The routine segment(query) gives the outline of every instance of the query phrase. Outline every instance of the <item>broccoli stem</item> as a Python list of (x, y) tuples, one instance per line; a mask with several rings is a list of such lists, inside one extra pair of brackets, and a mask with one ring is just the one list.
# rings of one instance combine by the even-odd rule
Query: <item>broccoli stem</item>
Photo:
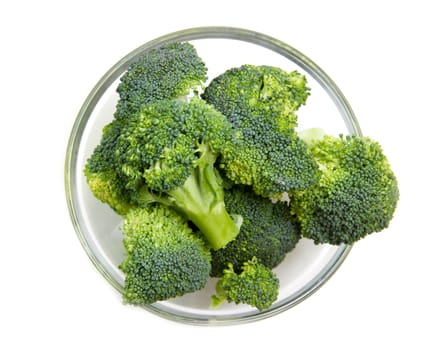
[(152, 192), (146, 187), (141, 187), (138, 192), (138, 201), (141, 206), (147, 206), (155, 202), (171, 207), (178, 211), (197, 226), (203, 235), (210, 248), (217, 250), (223, 248), (226, 244), (235, 239), (239, 232), (243, 219), (241, 215), (230, 215), (226, 209), (224, 201), (224, 193), (222, 183), (222, 179), (218, 173), (214, 165), (217, 156), (211, 149), (208, 144), (202, 143), (198, 145), (198, 151), (200, 155), (192, 171), (183, 184), (180, 186), (162, 193), (156, 193)]
[(166, 193), (173, 199), (172, 204), (185, 214), (187, 218), (195, 224), (200, 230), (206, 239), (212, 249), (217, 250), (223, 247), (237, 236), (239, 231), (239, 225), (227, 211), (224, 202), (224, 195), (220, 180), (217, 174), (214, 166), (211, 162), (207, 162), (196, 167), (183, 185)]

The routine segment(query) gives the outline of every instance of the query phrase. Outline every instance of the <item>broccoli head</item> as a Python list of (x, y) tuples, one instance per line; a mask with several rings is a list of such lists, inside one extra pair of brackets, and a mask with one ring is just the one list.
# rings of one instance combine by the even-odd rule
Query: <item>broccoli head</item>
[(226, 116), (231, 123), (235, 132), (234, 144), (234, 152), (224, 155), (221, 159), (220, 166), (228, 177), (235, 183), (240, 184), (250, 185), (256, 193), (267, 197), (278, 196), (282, 193), (294, 189), (303, 189), (309, 186), (317, 180), (317, 167), (310, 152), (294, 130), (297, 124), (296, 110), (304, 104), (309, 93), (305, 77), (296, 71), (288, 73), (276, 67), (244, 65), (237, 68), (232, 68), (216, 78), (208, 85), (201, 97)]
[(217, 109), (226, 115), (235, 126), (252, 126), (253, 120), (248, 116), (257, 116), (269, 124), (276, 124), (277, 128), (290, 131), (298, 125), (296, 111), (305, 104), (310, 90), (305, 76), (296, 71), (287, 72), (277, 67), (261, 65), (257, 66), (247, 64), (239, 67), (232, 68), (212, 80), (203, 93), (202, 98), (215, 105)]
[(123, 241), (127, 256), (125, 260), (121, 263), (120, 268), (125, 274), (125, 283), (123, 289), (123, 300), (127, 303), (137, 305), (143, 305), (180, 296), (203, 288), (207, 283), (210, 272), (210, 253), (203, 240), (196, 235), (181, 216), (168, 208), (157, 204), (144, 208), (136, 208), (128, 212), (124, 218), (123, 231)]
[(286, 202), (278, 202), (274, 203), (270, 200), (255, 194), (249, 186), (237, 185), (230, 188), (225, 188), (225, 203), (227, 211), (241, 216), (243, 221), (239, 233), (236, 238), (221, 249), (212, 252), (212, 275), (219, 278), (230, 263), (236, 271), (240, 271), (242, 264), (254, 257), (258, 258), (259, 262), (269, 268), (274, 268), (284, 259), (285, 255), (293, 249), (300, 238), (300, 230), (298, 222), (290, 213), (290, 208)]
[(132, 198), (140, 207), (155, 202), (173, 207), (196, 225), (204, 235), (207, 241), (213, 249), (219, 249), (235, 238), (239, 230), (234, 218), (225, 210), (222, 180), (214, 165), (219, 154), (230, 151), (231, 126), (224, 116), (202, 100), (194, 96), (189, 103), (178, 100), (164, 100), (143, 106), (139, 113), (124, 124), (117, 142), (115, 161), (117, 169), (126, 180), (126, 187), (133, 193)]
[(223, 275), (218, 281), (216, 285), (216, 294), (212, 296), (212, 306), (217, 307), (226, 301), (230, 303), (245, 304), (255, 307), (260, 310), (268, 309), (277, 299), (280, 285), (279, 280), (273, 271), (260, 263), (254, 258), (249, 261), (244, 263), (240, 273), (235, 272), (231, 263), (224, 271)]
[(185, 42), (178, 42), (167, 44), (149, 51), (138, 58), (138, 60), (131, 64), (121, 79), (117, 89), (119, 96), (115, 117), (120, 118), (129, 117), (138, 112), (141, 106), (156, 101), (164, 99), (173, 99), (187, 96), (201, 88), (203, 84), (207, 79), (207, 68), (192, 44)]
[(305, 133), (310, 148), (320, 168), (321, 177), (318, 183), (303, 191), (295, 191), (291, 193), (291, 209), (300, 222), (302, 235), (311, 239), (316, 243), (344, 244), (351, 244), (369, 234), (380, 231), (387, 227), (393, 216), (399, 197), (399, 192), (397, 180), (379, 143), (367, 137), (357, 136), (344, 136), (336, 137), (320, 133), (320, 137), (313, 138), (317, 133)]

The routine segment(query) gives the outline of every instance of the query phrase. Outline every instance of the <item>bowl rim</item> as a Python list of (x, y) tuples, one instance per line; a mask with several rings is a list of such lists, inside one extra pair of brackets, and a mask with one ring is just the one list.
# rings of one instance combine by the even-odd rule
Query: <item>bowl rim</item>
[[(346, 98), (330, 77), (314, 62), (295, 48), (273, 37), (251, 30), (235, 27), (213, 26), (188, 28), (161, 36), (144, 44), (133, 50), (112, 66), (101, 78), (92, 89), (81, 106), (73, 125), (68, 141), (66, 152), (64, 180), (67, 204), (71, 220), (79, 240), (89, 258), (95, 267), (101, 274), (117, 291), (122, 292), (122, 286), (110, 275), (88, 243), (83, 231), (84, 226), (80, 215), (75, 191), (77, 156), (82, 134), (92, 113), (98, 102), (107, 90), (138, 56), (153, 49), (168, 43), (180, 41), (193, 41), (201, 39), (229, 39), (247, 42), (263, 47), (285, 57), (300, 67), (316, 80), (323, 88), (333, 101), (351, 134), (362, 135), (361, 129), (353, 111)], [(198, 325), (225, 325), (240, 324), (264, 319), (273, 316), (293, 307), (306, 299), (322, 287), (339, 268), (351, 250), (351, 245), (341, 245), (330, 260), (317, 276), (292, 297), (282, 304), (265, 310), (240, 316), (223, 316), (211, 318), (205, 317), (196, 317), (192, 314), (177, 314), (154, 305), (145, 305), (145, 309), (164, 318), (182, 323)]]

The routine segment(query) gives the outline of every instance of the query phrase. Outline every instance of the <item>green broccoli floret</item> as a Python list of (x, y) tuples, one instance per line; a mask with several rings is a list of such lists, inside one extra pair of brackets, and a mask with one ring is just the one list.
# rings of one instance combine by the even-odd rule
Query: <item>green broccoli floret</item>
[(233, 182), (252, 186), (256, 193), (267, 197), (278, 196), (284, 192), (295, 189), (304, 189), (317, 181), (317, 166), (303, 141), (298, 136), (294, 130), (297, 124), (297, 117), (296, 112), (301, 105), (305, 104), (309, 91), (304, 76), (295, 71), (288, 73), (276, 67), (244, 65), (237, 68), (232, 68), (210, 82), (201, 97), (226, 116), (233, 126), (235, 132), (234, 147), (234, 152), (221, 157), (220, 167), (224, 169), (225, 173)]
[(104, 127), (102, 137), (99, 145), (94, 150), (91, 156), (87, 161), (84, 170), (86, 181), (93, 195), (102, 202), (107, 204), (119, 214), (124, 215), (136, 205), (130, 198), (129, 192), (125, 187), (125, 178), (119, 173), (115, 171), (114, 162), (114, 155), (116, 143), (119, 136), (122, 123), (118, 120), (114, 120)]
[(130, 191), (125, 185), (127, 179), (122, 173), (115, 170), (115, 157), (117, 140), (120, 134), (121, 127), (126, 124), (126, 120), (138, 115), (141, 106), (158, 100), (178, 98), (190, 94), (192, 89), (197, 90), (207, 78), (205, 65), (192, 45), (184, 42), (168, 44), (150, 51), (139, 58), (136, 62), (132, 63), (122, 77), (117, 89), (119, 98), (113, 120), (104, 127), (100, 143), (95, 149), (86, 164), (84, 170), (87, 182), (94, 196), (111, 207), (119, 214), (123, 215), (135, 205), (131, 199)]
[(215, 163), (219, 154), (230, 151), (231, 126), (224, 116), (202, 100), (194, 96), (189, 103), (178, 100), (164, 100), (144, 106), (139, 113), (124, 124), (117, 142), (115, 162), (117, 170), (128, 179), (125, 186), (131, 190), (133, 200), (140, 206), (158, 202), (176, 209), (197, 226), (213, 249), (220, 249), (237, 236), (239, 227), (225, 209), (222, 180), (215, 168)]
[(321, 177), (318, 183), (303, 191), (292, 191), (291, 196), (291, 204), (292, 212), (299, 218), (302, 236), (312, 239), (315, 243), (346, 244), (351, 244), (371, 233), (380, 231), (387, 227), (393, 216), (399, 197), (399, 192), (397, 180), (379, 143), (368, 137), (358, 136), (330, 136), (316, 130), (303, 135), (307, 142), (320, 168)]
[(207, 283), (210, 272), (210, 253), (203, 240), (196, 235), (181, 216), (170, 209), (157, 204), (144, 208), (136, 208), (128, 212), (124, 218), (123, 231), (123, 241), (127, 256), (125, 260), (121, 263), (120, 268), (125, 274), (125, 281), (123, 289), (123, 300), (127, 303), (137, 305), (143, 305), (180, 296), (202, 289)]
[(310, 90), (305, 76), (296, 71), (287, 72), (277, 67), (269, 66), (256, 66), (247, 64), (239, 67), (232, 68), (212, 80), (203, 93), (202, 98), (213, 104), (230, 119), (233, 124), (248, 126), (252, 125), (253, 120), (249, 118), (249, 114), (259, 116), (269, 124), (276, 124), (278, 128), (289, 131), (298, 125), (296, 111), (305, 104)]
[(226, 301), (230, 303), (245, 304), (255, 307), (260, 310), (268, 309), (277, 299), (280, 285), (279, 280), (273, 271), (260, 263), (254, 258), (248, 262), (244, 262), (240, 273), (235, 272), (231, 263), (228, 268), (224, 270), (224, 274), (218, 281), (216, 285), (216, 294), (212, 296), (212, 306), (217, 307)]
[(238, 236), (223, 248), (212, 252), (212, 275), (219, 278), (230, 263), (236, 271), (240, 271), (242, 264), (254, 257), (258, 258), (259, 262), (269, 268), (274, 268), (284, 259), (285, 255), (293, 249), (300, 238), (300, 230), (298, 222), (291, 214), (287, 202), (278, 202), (274, 203), (269, 199), (256, 195), (249, 186), (237, 185), (225, 190), (225, 202), (227, 211), (241, 215), (243, 220)]
[(180, 98), (190, 95), (194, 92), (196, 95), (203, 84), (207, 79), (207, 68), (192, 44), (185, 42), (178, 42), (165, 45), (150, 51), (139, 57), (137, 61), (130, 65), (127, 71), (121, 78), (117, 91), (119, 95), (116, 114), (116, 118), (130, 117), (138, 112), (141, 106), (158, 100)]

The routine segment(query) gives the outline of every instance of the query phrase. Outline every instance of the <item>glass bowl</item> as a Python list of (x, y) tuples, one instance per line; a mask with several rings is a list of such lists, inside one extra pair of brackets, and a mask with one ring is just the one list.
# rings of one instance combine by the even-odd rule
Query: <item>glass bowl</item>
[[(202, 27), (188, 29), (168, 34), (146, 43), (128, 54), (107, 71), (88, 95), (75, 121), (68, 143), (65, 165), (65, 185), (68, 206), (73, 224), (81, 243), (95, 267), (117, 291), (122, 292), (125, 277), (118, 267), (124, 258), (121, 230), (121, 218), (106, 205), (95, 199), (89, 190), (83, 174), (84, 164), (100, 140), (103, 126), (111, 121), (117, 100), (116, 88), (123, 73), (141, 54), (167, 43), (178, 41), (187, 41), (192, 43), (208, 67), (209, 79), (232, 67), (248, 64), (277, 66), (289, 71), (298, 70), (307, 76), (311, 91), (307, 104), (298, 110), (299, 128), (321, 127), (328, 133), (337, 135), (341, 133), (362, 135), (354, 114), (347, 101), (330, 77), (311, 60), (296, 49), (272, 37), (245, 29), (225, 27)], [(218, 308), (210, 308), (211, 296), (214, 292), (216, 279), (211, 279), (204, 289), (181, 297), (145, 306), (146, 310), (171, 320), (190, 324), (207, 325), (233, 324), (260, 320), (280, 313), (300, 303), (320, 288), (340, 266), (350, 250), (350, 246), (315, 245), (311, 240), (303, 239), (275, 270), (281, 286), (278, 300), (268, 309), (261, 311), (246, 305), (224, 304)]]

